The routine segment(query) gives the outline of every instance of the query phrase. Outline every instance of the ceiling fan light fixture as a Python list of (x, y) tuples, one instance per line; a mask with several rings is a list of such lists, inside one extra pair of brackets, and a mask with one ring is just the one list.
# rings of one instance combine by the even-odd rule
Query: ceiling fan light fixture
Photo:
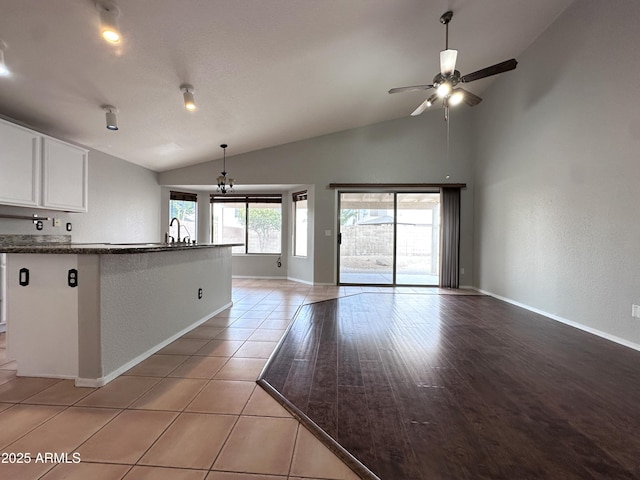
[(118, 129), (117, 118), (116, 114), (118, 111), (118, 109), (110, 105), (105, 105), (101, 107), (105, 111), (106, 123), (106, 129), (113, 131), (117, 131)]
[(197, 110), (197, 108), (193, 92), (194, 92), (194, 87), (189, 84), (184, 84), (180, 86), (180, 90), (183, 94), (184, 105), (187, 110), (192, 112)]
[(121, 35), (117, 19), (120, 13), (117, 7), (113, 3), (106, 1), (100, 1), (95, 4), (99, 10), (101, 27), (101, 34), (104, 40), (113, 44), (118, 44), (121, 40)]
[(450, 83), (448, 82), (444, 82), (438, 86), (436, 92), (439, 97), (443, 98), (447, 96), (451, 93), (452, 87)]
[(450, 96), (448, 100), (448, 102), (450, 106), (454, 106), (460, 104), (464, 99), (464, 92), (460, 90), (455, 90)]
[(448, 49), (440, 52), (440, 60), (441, 74), (444, 76), (448, 76), (454, 73), (455, 69), (458, 51), (452, 49)]
[(0, 43), (0, 77), (8, 77), (11, 73), (7, 66), (6, 66), (4, 58), (4, 51), (1, 47), (3, 46)]

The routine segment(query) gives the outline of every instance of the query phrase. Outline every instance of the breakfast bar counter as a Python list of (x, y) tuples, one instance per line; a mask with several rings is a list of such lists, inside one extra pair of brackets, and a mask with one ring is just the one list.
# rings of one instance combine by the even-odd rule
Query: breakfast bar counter
[(0, 252), (7, 254), (7, 354), (17, 361), (18, 375), (75, 379), (76, 385), (96, 387), (104, 385), (165, 346), (231, 305), (231, 248), (237, 244), (200, 244), (196, 245), (153, 243), (44, 243), (27, 245), (0, 245)]
[(238, 245), (240, 244), (211, 244), (148, 242), (124, 243), (84, 243), (50, 242), (42, 242), (40, 243), (13, 245), (0, 245), (0, 253), (61, 254), (121, 254), (163, 252), (217, 248)]

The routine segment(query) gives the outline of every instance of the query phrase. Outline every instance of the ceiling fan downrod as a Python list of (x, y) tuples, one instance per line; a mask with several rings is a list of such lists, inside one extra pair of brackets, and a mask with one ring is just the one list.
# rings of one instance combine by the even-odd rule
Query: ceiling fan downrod
[(448, 30), (448, 26), (451, 20), (453, 15), (453, 11), (446, 11), (440, 18), (440, 22), (445, 25), (445, 50), (449, 49), (448, 37), (449, 39)]

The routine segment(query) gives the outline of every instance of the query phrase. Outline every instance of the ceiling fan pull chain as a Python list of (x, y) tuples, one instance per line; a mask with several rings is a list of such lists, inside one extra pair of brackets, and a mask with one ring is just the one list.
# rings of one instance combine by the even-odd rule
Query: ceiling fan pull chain
[(446, 156), (447, 164), (449, 163), (450, 157), (450, 130), (449, 113), (449, 109), (448, 105), (445, 109), (446, 134)]

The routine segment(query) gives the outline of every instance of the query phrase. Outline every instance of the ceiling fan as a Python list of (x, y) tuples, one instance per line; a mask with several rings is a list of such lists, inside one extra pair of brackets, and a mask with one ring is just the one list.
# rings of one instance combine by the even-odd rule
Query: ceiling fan
[(453, 15), (453, 11), (447, 11), (440, 17), (440, 21), (446, 28), (445, 50), (440, 52), (440, 72), (433, 79), (433, 83), (429, 84), (395, 88), (389, 90), (389, 94), (411, 91), (436, 89), (437, 90), (410, 114), (416, 116), (421, 114), (438, 100), (442, 99), (445, 115), (445, 121), (448, 120), (448, 113), (449, 107), (459, 104), (463, 101), (468, 105), (473, 107), (481, 102), (482, 98), (458, 86), (462, 83), (467, 83), (515, 69), (518, 61), (511, 59), (462, 76), (455, 68), (458, 50), (449, 49), (448, 27)]

